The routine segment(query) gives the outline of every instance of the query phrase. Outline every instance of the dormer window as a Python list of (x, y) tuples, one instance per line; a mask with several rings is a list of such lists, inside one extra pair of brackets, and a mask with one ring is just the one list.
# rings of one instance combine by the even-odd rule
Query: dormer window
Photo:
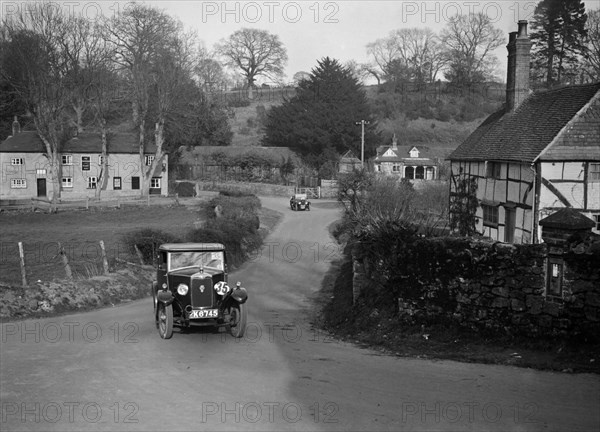
[(419, 156), (419, 150), (415, 147), (413, 147), (410, 151), (409, 153), (411, 158), (418, 158)]

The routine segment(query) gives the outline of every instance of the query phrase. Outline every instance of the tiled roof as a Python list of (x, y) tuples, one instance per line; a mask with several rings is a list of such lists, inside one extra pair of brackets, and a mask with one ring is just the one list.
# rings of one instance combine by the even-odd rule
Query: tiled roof
[[(45, 152), (45, 148), (37, 133), (32, 131), (24, 131), (3, 141), (0, 145), (0, 152), (13, 152), (34, 153)], [(62, 153), (101, 153), (101, 139), (99, 133), (86, 132), (82, 133), (66, 142), (61, 150)], [(129, 132), (116, 132), (110, 137), (108, 153), (138, 153), (139, 149), (136, 134)], [(155, 153), (155, 147), (153, 143), (148, 143), (145, 149), (145, 153)]]
[[(517, 109), (514, 113), (505, 113), (503, 109), (491, 115), (453, 152), (447, 158), (451, 160), (477, 160), (533, 162), (555, 138), (559, 133), (594, 96), (600, 93), (600, 83), (586, 85), (572, 86), (531, 94)], [(597, 135), (593, 134), (584, 138), (585, 145), (594, 149), (598, 147)], [(592, 122), (590, 129), (594, 129)]]

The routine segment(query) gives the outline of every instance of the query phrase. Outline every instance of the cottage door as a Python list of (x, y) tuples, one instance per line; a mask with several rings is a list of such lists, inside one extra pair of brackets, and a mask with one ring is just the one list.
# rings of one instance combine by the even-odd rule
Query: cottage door
[(40, 197), (46, 197), (46, 179), (44, 178), (38, 178), (37, 181), (37, 196)]
[(516, 217), (516, 212), (514, 208), (505, 208), (505, 222), (504, 241), (507, 243), (512, 243), (514, 240), (514, 236)]

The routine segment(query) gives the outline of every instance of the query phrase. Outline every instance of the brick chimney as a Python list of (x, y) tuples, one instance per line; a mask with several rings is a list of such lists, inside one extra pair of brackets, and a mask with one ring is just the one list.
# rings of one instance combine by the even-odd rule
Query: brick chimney
[(527, 33), (527, 26), (528, 22), (525, 19), (518, 21), (518, 31), (509, 33), (509, 41), (507, 45), (508, 55), (507, 77), (506, 100), (506, 104), (507, 112), (513, 112), (523, 101), (528, 96), (529, 92), (530, 60), (530, 52), (532, 44)]
[(18, 135), (17, 134), (21, 131), (17, 116), (15, 114), (14, 119), (14, 120), (12, 124), (12, 136)]

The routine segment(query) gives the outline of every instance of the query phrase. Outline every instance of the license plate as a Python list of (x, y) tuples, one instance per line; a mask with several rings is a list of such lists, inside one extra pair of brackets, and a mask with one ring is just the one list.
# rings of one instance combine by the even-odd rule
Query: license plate
[(207, 309), (203, 310), (192, 310), (190, 313), (189, 318), (191, 319), (204, 318), (218, 318), (218, 309)]

